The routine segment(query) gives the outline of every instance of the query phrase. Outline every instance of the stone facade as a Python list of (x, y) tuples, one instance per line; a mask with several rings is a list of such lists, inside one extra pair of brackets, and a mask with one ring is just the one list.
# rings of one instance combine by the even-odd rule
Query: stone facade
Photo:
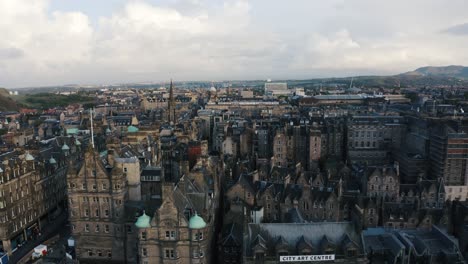
[(121, 249), (126, 247), (126, 239), (127, 231), (124, 224), (124, 205), (128, 198), (127, 190), (127, 178), (124, 171), (124, 164), (120, 164), (116, 163), (112, 154), (108, 156), (107, 164), (104, 164), (95, 150), (90, 147), (85, 153), (83, 158), (71, 163), (67, 177), (68, 185), (70, 222), (72, 226), (73, 237), (76, 239), (76, 254), (78, 259), (84, 260), (88, 259), (101, 260), (124, 261), (126, 258), (126, 251)]
[(4, 155), (4, 159), (0, 166), (0, 234), (1, 246), (4, 252), (10, 255), (24, 242), (28, 240), (35, 239), (39, 234), (42, 228), (48, 223), (49, 220), (54, 218), (66, 208), (64, 202), (66, 194), (66, 178), (67, 164), (65, 154), (64, 156), (57, 144), (51, 144), (45, 149), (22, 153), (14, 151), (8, 155)]

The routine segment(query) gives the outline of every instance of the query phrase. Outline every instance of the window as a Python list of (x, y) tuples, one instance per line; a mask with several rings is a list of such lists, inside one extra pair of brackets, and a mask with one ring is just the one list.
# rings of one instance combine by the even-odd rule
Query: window
[(109, 216), (109, 210), (107, 208), (105, 211), (105, 216)]
[(100, 232), (100, 226), (97, 224), (95, 228), (95, 232)]
[(108, 258), (111, 258), (112, 256), (112, 254), (110, 250), (108, 250), (107, 253)]
[(92, 187), (93, 190), (96, 190), (97, 188), (96, 184), (93, 184)]
[(92, 250), (88, 250), (88, 256), (91, 256), (89, 257), (93, 256), (93, 254)]
[(129, 225), (127, 225), (127, 233), (131, 233), (132, 231), (132, 227)]
[(84, 214), (87, 218), (89, 215), (89, 209), (85, 209), (85, 212)]
[(203, 240), (203, 233), (202, 232), (198, 232), (194, 235), (196, 236), (194, 237), (196, 241), (200, 241)]
[(109, 225), (105, 225), (105, 232), (108, 233), (109, 231)]
[(96, 209), (95, 214), (96, 217), (99, 217), (99, 209)]
[(89, 224), (85, 224), (85, 232), (89, 232)]
[(146, 248), (142, 248), (142, 256), (146, 257), (147, 255), (147, 249)]
[(166, 239), (174, 240), (176, 237), (176, 232), (174, 231), (166, 231), (165, 235)]
[(102, 253), (101, 250), (97, 250), (97, 255), (100, 257), (102, 257)]
[(82, 190), (85, 190), (86, 188), (86, 186), (83, 182), (82, 186)]
[(195, 249), (192, 254), (193, 256), (193, 258), (202, 258), (204, 256), (204, 252), (201, 250)]
[(104, 182), (102, 185), (102, 190), (106, 190), (107, 188), (107, 186)]
[(174, 259), (176, 258), (175, 250), (171, 249), (166, 249), (165, 252), (165, 258)]
[(144, 240), (146, 240), (146, 233), (144, 230), (141, 234), (141, 238)]

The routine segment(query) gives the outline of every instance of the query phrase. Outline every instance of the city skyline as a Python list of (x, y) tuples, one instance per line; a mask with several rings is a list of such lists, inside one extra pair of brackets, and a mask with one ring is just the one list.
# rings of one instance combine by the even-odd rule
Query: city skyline
[(464, 44), (468, 39), (468, 18), (464, 12), (468, 4), (464, 1), (440, 2), (436, 1), (388, 2), (378, 4), (367, 0), (349, 2), (339, 1), (296, 1), (293, 5), (279, 1), (215, 1), (193, 0), (133, 1), (114, 0), (106, 2), (42, 0), (36, 2), (1, 0), (0, 5), (2, 20), (0, 29), (4, 36), (0, 43), (0, 86), (10, 88), (70, 84), (130, 83), (167, 80), (172, 77), (179, 80), (279, 79), (300, 79), (322, 77), (340, 77), (358, 75), (390, 75), (413, 70), (421, 66), (468, 65), (468, 57)]

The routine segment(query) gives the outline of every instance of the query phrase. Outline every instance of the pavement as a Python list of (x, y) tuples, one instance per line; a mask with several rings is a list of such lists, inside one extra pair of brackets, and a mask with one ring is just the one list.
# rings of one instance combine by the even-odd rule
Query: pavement
[(47, 224), (41, 231), (41, 235), (35, 239), (27, 241), (24, 245), (19, 248), (10, 256), (9, 261), (11, 263), (17, 263), (21, 260), (27, 255), (37, 246), (41, 244), (51, 238), (57, 235), (60, 235), (60, 239), (66, 239), (70, 236), (71, 232), (69, 226), (67, 226), (68, 220), (68, 216), (65, 211), (52, 221)]

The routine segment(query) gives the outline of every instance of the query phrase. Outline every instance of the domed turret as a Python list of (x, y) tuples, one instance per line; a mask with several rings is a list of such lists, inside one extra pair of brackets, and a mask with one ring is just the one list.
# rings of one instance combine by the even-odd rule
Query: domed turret
[(145, 214), (147, 213), (143, 212), (143, 214), (139, 217), (138, 218), (135, 224), (137, 228), (148, 228), (152, 225), (150, 225), (151, 217)]
[(206, 227), (206, 223), (203, 219), (202, 217), (198, 216), (198, 214), (196, 214), (190, 218), (189, 223), (189, 228), (192, 229), (202, 229)]
[(78, 146), (82, 145), (81, 144), (81, 143), (77, 138), (75, 141), (75, 145)]
[(58, 163), (56, 161), (52, 156), (49, 161), (49, 163), (54, 165)]
[(64, 145), (62, 147), (62, 151), (66, 151), (70, 150), (70, 148), (65, 142)]

